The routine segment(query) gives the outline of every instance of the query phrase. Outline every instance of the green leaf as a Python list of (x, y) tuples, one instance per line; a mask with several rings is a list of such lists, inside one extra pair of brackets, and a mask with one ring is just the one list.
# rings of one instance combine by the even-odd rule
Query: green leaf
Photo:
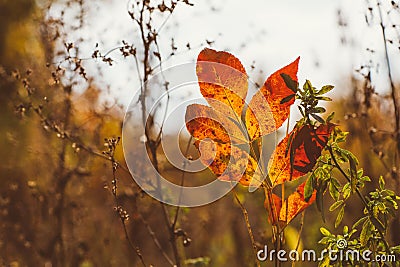
[(332, 101), (332, 98), (324, 96), (316, 96), (315, 99), (325, 101)]
[(294, 94), (287, 96), (283, 98), (280, 102), (280, 104), (283, 104), (288, 102), (292, 100), (295, 96), (295, 94)]
[(322, 113), (326, 112), (326, 109), (322, 107), (316, 107), (312, 109), (311, 112), (316, 113)]
[(353, 192), (357, 191), (356, 190), (358, 180), (357, 179), (357, 166), (358, 162), (354, 155), (347, 151), (346, 155), (349, 161), (350, 168), (351, 182), (351, 187)]
[(321, 190), (321, 188), (320, 187), (317, 191), (316, 196), (316, 202), (318, 210), (321, 212), (322, 219), (325, 223), (325, 218), (323, 206), (324, 206), (323, 202), (323, 198), (324, 190), (326, 189)]
[(322, 87), (316, 94), (317, 95), (322, 95), (327, 93), (333, 89), (334, 89), (334, 86), (330, 85), (326, 85)]
[(357, 221), (357, 222), (353, 224), (352, 228), (354, 229), (359, 225), (362, 223), (364, 223), (367, 218), (368, 220), (368, 217), (366, 216), (361, 218)]
[(332, 112), (327, 118), (326, 120), (327, 122), (331, 122), (334, 117), (335, 113), (336, 112)]
[(332, 235), (329, 230), (323, 227), (320, 227), (320, 232), (325, 236), (331, 237)]
[(336, 218), (335, 223), (335, 227), (336, 229), (341, 222), (342, 222), (344, 215), (344, 211), (345, 205), (343, 205), (339, 211), (339, 212)]
[(280, 74), (284, 81), (287, 87), (295, 93), (296, 93), (298, 88), (298, 84), (297, 81), (293, 80), (290, 76), (284, 73), (282, 73)]
[(363, 225), (362, 228), (360, 235), (360, 241), (361, 245), (365, 246), (372, 235), (373, 225), (370, 221), (371, 220), (366, 220)]
[(211, 260), (210, 259), (209, 257), (200, 257), (198, 258), (186, 259), (184, 263), (186, 264), (184, 265), (197, 266), (207, 266), (209, 265)]
[(347, 155), (346, 157), (346, 153), (344, 153), (345, 150), (339, 147), (334, 147), (334, 152), (336, 153), (336, 157), (335, 158), (339, 159), (343, 162), (347, 162), (348, 160)]
[(335, 202), (329, 207), (329, 211), (331, 211), (331, 212), (335, 210), (344, 204), (344, 201), (342, 200), (340, 200)]
[(377, 218), (379, 213), (379, 207), (375, 205), (372, 207), (372, 210), (373, 216)]
[(379, 186), (381, 190), (384, 190), (385, 186), (385, 182), (383, 176), (380, 176), (379, 179)]
[(311, 113), (310, 115), (316, 120), (321, 123), (324, 124), (325, 122), (323, 118), (315, 114)]
[(343, 197), (346, 201), (350, 195), (351, 191), (351, 188), (350, 183), (346, 183), (343, 187), (342, 191)]
[(304, 198), (307, 203), (311, 197), (314, 190), (314, 180), (315, 178), (314, 173), (312, 173), (306, 182), (304, 189)]
[(390, 250), (395, 253), (400, 253), (400, 245), (397, 246), (393, 247), (390, 248)]
[(339, 189), (341, 186), (340, 182), (335, 178), (332, 177), (330, 181), (331, 183), (335, 185), (335, 187)]
[(336, 201), (338, 200), (340, 193), (339, 195), (339, 191), (337, 187), (334, 182), (332, 182), (333, 179), (331, 179), (331, 181), (329, 184), (329, 192), (332, 198)]
[(332, 241), (332, 237), (324, 236), (320, 241), (319, 239), (318, 243), (321, 244), (325, 245), (331, 242), (329, 241)]
[(311, 91), (312, 89), (312, 85), (310, 81), (309, 80), (305, 80), (307, 81), (303, 84), (303, 90), (306, 91)]

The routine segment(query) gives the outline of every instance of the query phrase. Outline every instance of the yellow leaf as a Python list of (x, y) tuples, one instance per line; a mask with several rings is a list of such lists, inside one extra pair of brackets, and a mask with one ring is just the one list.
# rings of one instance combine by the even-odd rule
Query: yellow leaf
[(246, 137), (239, 127), (239, 126), (234, 123), (234, 121), (223, 114), (214, 109), (210, 107), (198, 104), (193, 104), (188, 106), (185, 114), (186, 126), (189, 132), (192, 136), (198, 140), (203, 140), (209, 138), (216, 142), (225, 143), (247, 143)]
[(205, 140), (201, 141), (196, 141), (195, 145), (201, 154), (200, 158), (201, 162), (209, 168), (216, 175), (219, 180), (226, 181), (240, 182), (243, 186), (249, 186), (253, 179), (261, 181), (262, 177), (256, 160), (247, 153), (243, 148), (239, 148), (228, 143), (224, 144), (210, 141), (211, 140)]

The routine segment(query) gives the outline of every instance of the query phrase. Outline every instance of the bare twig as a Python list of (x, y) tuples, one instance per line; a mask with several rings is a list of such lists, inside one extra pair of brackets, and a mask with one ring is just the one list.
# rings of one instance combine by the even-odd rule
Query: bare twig
[(251, 226), (249, 219), (248, 213), (246, 209), (240, 200), (235, 189), (233, 187), (232, 191), (237, 202), (243, 214), (243, 216), (245, 220), (246, 226), (251, 242), (254, 254), (254, 259), (256, 266), (260, 267), (260, 264), (257, 258), (257, 250), (258, 252), (257, 244), (255, 241)]
[[(303, 230), (304, 225), (305, 211), (303, 211), (302, 214), (300, 224), (300, 228), (297, 241), (296, 245), (295, 250), (298, 251), (300, 245), (302, 232)], [(294, 267), (296, 261), (292, 261), (292, 267)]]
[[(394, 130), (396, 146), (395, 155), (394, 159), (393, 166), (398, 166), (400, 150), (400, 91), (395, 87), (394, 82), (392, 76), (391, 64), (387, 45), (388, 41), (386, 35), (386, 28), (383, 21), (382, 11), (381, 4), (380, 0), (377, 0), (377, 6), (379, 14), (382, 37), (384, 45), (385, 57), (386, 66), (388, 71), (388, 77), (391, 89), (391, 96), (393, 104), (394, 110), (395, 129)], [(398, 170), (396, 173), (397, 179), (398, 177)]]
[(184, 155), (185, 159), (182, 165), (181, 177), (180, 186), (181, 189), (180, 192), (178, 204), (176, 209), (174, 219), (171, 227), (175, 230), (176, 225), (177, 223), (180, 210), (180, 206), (179, 204), (181, 200), (183, 187), (184, 183), (185, 175), (186, 173), (187, 159), (186, 159), (190, 148), (191, 142), (193, 137), (191, 136), (188, 141)]
[(165, 251), (159, 241), (151, 227), (143, 217), (142, 215), (139, 215), (139, 217), (146, 228), (153, 241), (163, 256), (171, 266), (175, 266), (175, 265), (171, 259)]
[(111, 191), (116, 205), (115, 209), (119, 216), (125, 235), (126, 240), (127, 239), (128, 243), (131, 248), (135, 252), (143, 266), (146, 267), (146, 265), (140, 249), (129, 236), (127, 231), (126, 222), (129, 218), (129, 216), (125, 210), (122, 207), (119, 202), (118, 195), (118, 189), (116, 173), (118, 166), (117, 162), (115, 160), (114, 155), (116, 147), (120, 139), (116, 139), (112, 138), (111, 140), (108, 140), (108, 146), (109, 150), (105, 152), (111, 158), (112, 168), (112, 178), (113, 176), (112, 185), (112, 189)]

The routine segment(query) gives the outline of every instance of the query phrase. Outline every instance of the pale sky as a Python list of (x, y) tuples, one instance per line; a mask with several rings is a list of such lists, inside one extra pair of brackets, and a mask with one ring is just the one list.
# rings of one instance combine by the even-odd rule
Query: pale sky
[[(367, 61), (369, 56), (365, 48), (370, 47), (377, 51), (374, 55), (375, 59), (383, 60), (383, 47), (378, 23), (368, 29), (365, 22), (366, 0), (303, 0), (285, 0), (281, 1), (265, 0), (242, 1), (238, 0), (203, 0), (191, 0), (195, 6), (179, 5), (161, 32), (159, 42), (163, 56), (167, 56), (170, 51), (170, 37), (174, 37), (177, 46), (184, 51), (186, 43), (190, 43), (193, 49), (165, 62), (165, 66), (172, 66), (195, 60), (200, 50), (207, 46), (205, 39), (215, 41), (213, 48), (217, 50), (227, 50), (241, 60), (251, 79), (255, 80), (260, 77), (267, 78), (269, 74), (294, 60), (297, 56), (301, 56), (299, 71), (299, 82), (303, 83), (305, 79), (310, 79), (316, 87), (331, 83), (337, 87), (333, 94), (342, 94), (349, 90), (345, 85), (354, 69)], [(121, 44), (121, 39), (132, 43), (139, 42), (135, 33), (135, 27), (127, 13), (128, 1), (117, 0), (90, 1), (89, 11), (86, 15), (87, 27), (69, 37), (72, 43), (83, 35), (85, 42), (81, 46), (82, 53), (90, 56), (95, 44), (98, 42), (103, 53)], [(100, 62), (86, 62), (88, 72), (102, 88), (110, 87), (110, 96), (116, 98), (125, 105), (129, 104), (131, 98), (139, 87), (133, 59), (124, 60), (117, 51), (110, 55), (116, 60), (114, 67), (101, 67), (105, 76), (100, 78), (98, 66), (106, 65)], [(373, 74), (379, 91), (385, 88), (385, 67), (381, 64), (380, 74)], [(340, 9), (347, 24), (346, 28), (339, 27), (337, 14)], [(397, 51), (397, 60), (393, 64), (394, 77), (400, 77), (399, 58)], [(343, 47), (340, 39), (344, 36), (348, 43)], [(254, 72), (250, 69), (254, 60), (256, 68)], [(156, 23), (161, 23), (165, 18), (160, 18)]]

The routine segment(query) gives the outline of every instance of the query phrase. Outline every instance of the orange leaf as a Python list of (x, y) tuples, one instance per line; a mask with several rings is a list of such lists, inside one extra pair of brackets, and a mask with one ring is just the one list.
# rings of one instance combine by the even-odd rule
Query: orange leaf
[(268, 211), (270, 208), (269, 204), (274, 207), (276, 215), (269, 213), (269, 221), (272, 223), (276, 223), (278, 216), (278, 221), (283, 222), (287, 224), (299, 214), (314, 202), (316, 198), (316, 191), (315, 189), (311, 197), (308, 202), (305, 201), (304, 196), (304, 190), (305, 182), (298, 186), (297, 190), (293, 193), (282, 203), (282, 199), (278, 196), (272, 193), (272, 200), (270, 204), (266, 199), (265, 205)]
[(281, 126), (288, 117), (291, 105), (294, 103), (294, 97), (290, 100), (284, 103), (281, 103), (282, 99), (294, 94), (294, 92), (286, 86), (286, 84), (280, 74), (286, 74), (290, 76), (292, 80), (297, 81), (297, 77), (298, 65), (300, 57), (298, 57), (295, 61), (272, 74), (266, 81), (261, 89), (254, 95), (249, 104), (249, 107), (246, 112), (246, 125), (251, 140), (273, 132)]
[[(291, 133), (287, 136), (279, 143), (271, 157), (268, 166), (269, 176), (273, 185), (281, 184), (287, 181), (294, 180), (304, 175), (312, 170), (321, 154), (322, 151), (325, 146), (334, 127), (334, 124), (329, 124), (325, 125), (321, 125), (316, 129), (312, 126), (308, 125), (302, 126), (299, 128), (294, 128)], [(288, 143), (291, 135), (293, 136), (289, 145)], [(291, 165), (291, 159), (293, 164)]]
[(236, 57), (229, 53), (221, 51), (217, 51), (206, 48), (201, 51), (197, 58), (196, 71), (201, 92), (211, 106), (231, 117), (240, 120), (248, 88), (248, 82), (246, 72), (240, 61)]
[(224, 144), (210, 141), (211, 140), (205, 140), (201, 141), (196, 141), (195, 145), (201, 154), (200, 159), (203, 164), (209, 167), (210, 170), (216, 175), (219, 180), (226, 181), (238, 181), (243, 185), (247, 186), (251, 183), (252, 179), (256, 179), (261, 180), (262, 177), (258, 168), (258, 165), (255, 159), (242, 149), (232, 145), (229, 143)]
[[(289, 134), (281, 141), (275, 149), (274, 153), (272, 154), (268, 165), (268, 169), (269, 177), (273, 186), (283, 183), (290, 180), (290, 160), (289, 155), (285, 152), (288, 146)], [(292, 173), (292, 180), (294, 180), (306, 174), (306, 173), (298, 171), (295, 168)]]
[[(286, 85), (281, 75), (283, 72), (297, 81), (296, 77), (299, 59), (271, 75), (267, 80), (264, 85), (253, 98), (246, 112), (246, 130), (243, 129), (242, 115), (248, 88), (247, 74), (240, 61), (229, 53), (206, 48), (200, 52), (196, 65), (196, 71), (201, 92), (211, 107), (196, 104), (188, 106), (186, 113), (186, 126), (191, 135), (197, 139), (196, 145), (199, 150), (199, 140), (211, 139), (217, 143), (203, 142), (202, 161), (222, 180), (239, 181), (243, 184), (259, 185), (262, 180), (256, 160), (240, 147), (231, 146), (237, 144), (248, 143), (258, 137), (275, 131), (286, 119), (294, 99), (281, 104), (281, 100), (294, 93)], [(246, 170), (244, 174), (239, 171), (244, 165)], [(252, 180), (254, 173), (257, 178)], [(206, 152), (206, 148), (211, 149)]]
[(273, 225), (277, 225), (279, 221), (279, 214), (281, 210), (282, 204), (281, 198), (275, 194), (271, 193), (270, 194), (266, 196), (266, 198), (264, 202), (264, 206), (268, 213), (268, 221)]
[(235, 143), (247, 143), (246, 138), (244, 134), (238, 126), (234, 122), (224, 115), (210, 107), (198, 104), (193, 104), (188, 106), (185, 114), (186, 126), (189, 132), (192, 136), (198, 140), (202, 140), (208, 138), (212, 139), (214, 141), (222, 143), (226, 143), (230, 142)]

